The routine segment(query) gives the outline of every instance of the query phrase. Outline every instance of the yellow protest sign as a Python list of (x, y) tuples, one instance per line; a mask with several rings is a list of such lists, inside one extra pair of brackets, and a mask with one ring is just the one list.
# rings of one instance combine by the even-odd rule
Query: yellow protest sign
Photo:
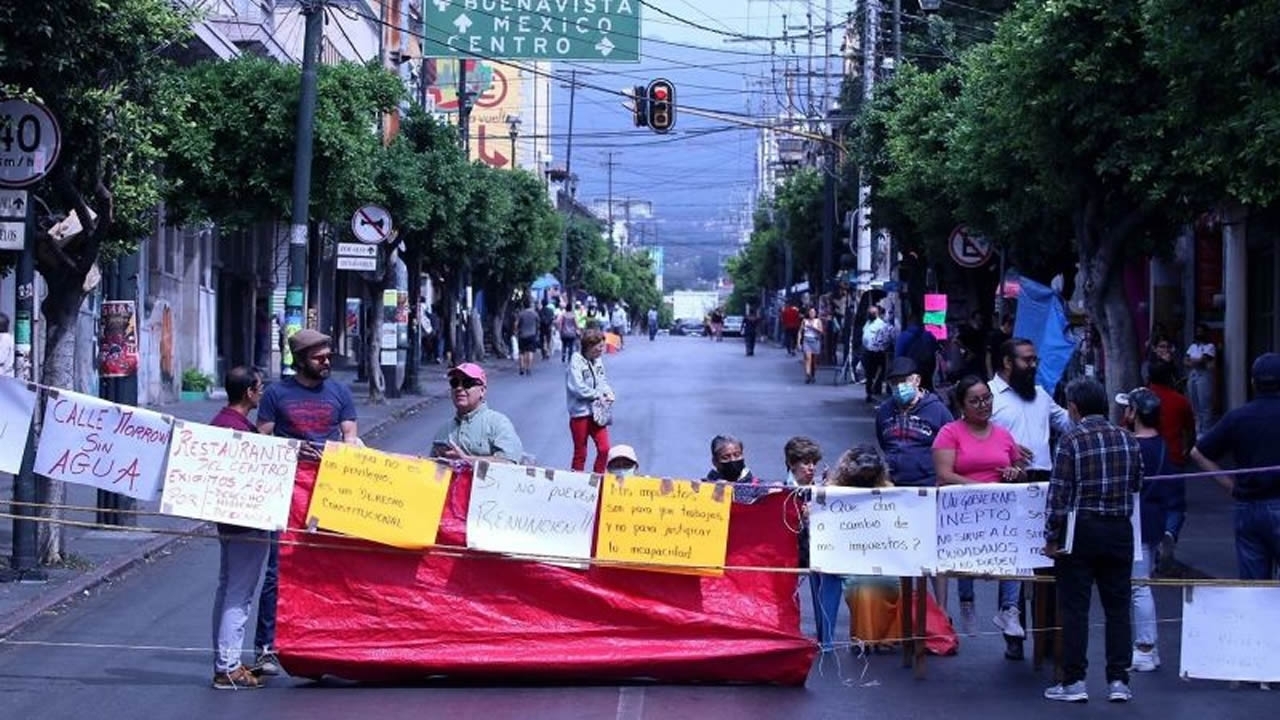
[(308, 525), (387, 545), (411, 549), (420, 549), (434, 544), (452, 474), (448, 467), (427, 459), (393, 455), (344, 443), (331, 442), (326, 444), (308, 511)]
[[(724, 566), (733, 488), (724, 484), (639, 477), (623, 478), (608, 475), (602, 491), (596, 551), (596, 559), (680, 568), (714, 568)], [(709, 574), (721, 574), (723, 570), (704, 570)]]

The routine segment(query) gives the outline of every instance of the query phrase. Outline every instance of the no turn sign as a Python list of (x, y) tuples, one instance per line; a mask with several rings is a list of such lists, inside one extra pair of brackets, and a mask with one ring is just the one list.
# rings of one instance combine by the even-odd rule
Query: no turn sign
[(382, 243), (390, 237), (393, 228), (391, 218), (387, 210), (379, 206), (370, 204), (362, 207), (353, 214), (351, 225), (354, 236), (363, 243), (372, 244)]
[(979, 235), (971, 234), (967, 227), (960, 225), (953, 230), (948, 239), (948, 249), (951, 257), (959, 266), (967, 268), (977, 268), (985, 264), (991, 259), (993, 251), (990, 241)]

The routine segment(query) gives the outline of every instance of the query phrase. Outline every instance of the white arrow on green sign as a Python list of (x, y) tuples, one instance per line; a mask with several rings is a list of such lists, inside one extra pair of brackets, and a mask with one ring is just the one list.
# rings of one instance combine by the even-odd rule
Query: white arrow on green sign
[(640, 62), (640, 0), (431, 0), (425, 12), (425, 55), (432, 57), (490, 57), (498, 59), (564, 60), (583, 60), (599, 62)]

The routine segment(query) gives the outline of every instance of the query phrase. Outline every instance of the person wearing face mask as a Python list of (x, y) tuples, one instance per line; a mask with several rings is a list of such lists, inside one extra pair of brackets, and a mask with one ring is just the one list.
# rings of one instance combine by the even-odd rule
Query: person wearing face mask
[(877, 441), (891, 475), (898, 486), (931, 487), (937, 483), (932, 454), (933, 442), (942, 428), (955, 418), (944, 402), (935, 394), (924, 389), (916, 364), (910, 357), (898, 357), (893, 362), (888, 373), (890, 396), (877, 408), (876, 425)]
[(706, 474), (706, 479), (712, 481), (723, 481), (747, 484), (756, 484), (757, 480), (745, 463), (743, 444), (738, 438), (728, 435), (718, 435), (711, 440), (712, 469)]
[(638, 472), (639, 465), (637, 455), (633, 447), (629, 445), (621, 444), (612, 446), (607, 454), (606, 472), (621, 478), (635, 476)]

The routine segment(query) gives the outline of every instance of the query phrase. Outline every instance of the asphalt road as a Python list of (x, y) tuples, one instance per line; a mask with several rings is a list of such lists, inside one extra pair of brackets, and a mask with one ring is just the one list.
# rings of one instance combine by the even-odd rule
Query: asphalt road
[[(963, 639), (958, 657), (929, 659), (926, 679), (916, 681), (895, 656), (860, 657), (846, 648), (819, 658), (806, 688), (717, 686), (543, 687), (458, 686), (362, 687), (341, 684), (311, 685), (279, 677), (260, 693), (211, 691), (210, 615), (217, 568), (217, 548), (211, 541), (184, 541), (171, 552), (22, 629), (0, 646), (0, 707), (5, 718), (168, 718), (269, 717), (276, 718), (423, 717), (554, 718), (843, 718), (864, 710), (885, 718), (992, 717), (1102, 717), (1180, 718), (1269, 716), (1279, 707), (1276, 695), (1253, 689), (1230, 690), (1225, 683), (1178, 680), (1178, 595), (1167, 589), (1157, 593), (1165, 668), (1134, 678), (1135, 701), (1126, 707), (1101, 703), (1101, 631), (1091, 633), (1094, 699), (1087, 707), (1054, 705), (1039, 698), (1049, 674), (1033, 672), (1030, 662), (1008, 662), (1002, 656), (1003, 643), (986, 620), (994, 611), (994, 584), (979, 583), (979, 637)], [(619, 400), (613, 441), (635, 444), (646, 470), (660, 475), (699, 476), (708, 468), (709, 438), (720, 431), (736, 434), (745, 440), (749, 464), (763, 477), (782, 476), (781, 444), (792, 434), (808, 434), (821, 443), (831, 463), (847, 445), (872, 438), (871, 414), (858, 389), (832, 386), (828, 372), (817, 385), (803, 386), (800, 364), (775, 348), (760, 348), (756, 357), (746, 358), (738, 341), (715, 344), (700, 338), (661, 338), (655, 343), (633, 338), (624, 354), (606, 358)], [(512, 417), (528, 449), (542, 465), (567, 466), (570, 450), (559, 362), (541, 362), (530, 378), (495, 372), (491, 380), (491, 404)], [(435, 426), (446, 419), (451, 409), (443, 403), (399, 424), (372, 444), (398, 452), (424, 451)], [(799, 592), (806, 618), (811, 617), (807, 588)]]

